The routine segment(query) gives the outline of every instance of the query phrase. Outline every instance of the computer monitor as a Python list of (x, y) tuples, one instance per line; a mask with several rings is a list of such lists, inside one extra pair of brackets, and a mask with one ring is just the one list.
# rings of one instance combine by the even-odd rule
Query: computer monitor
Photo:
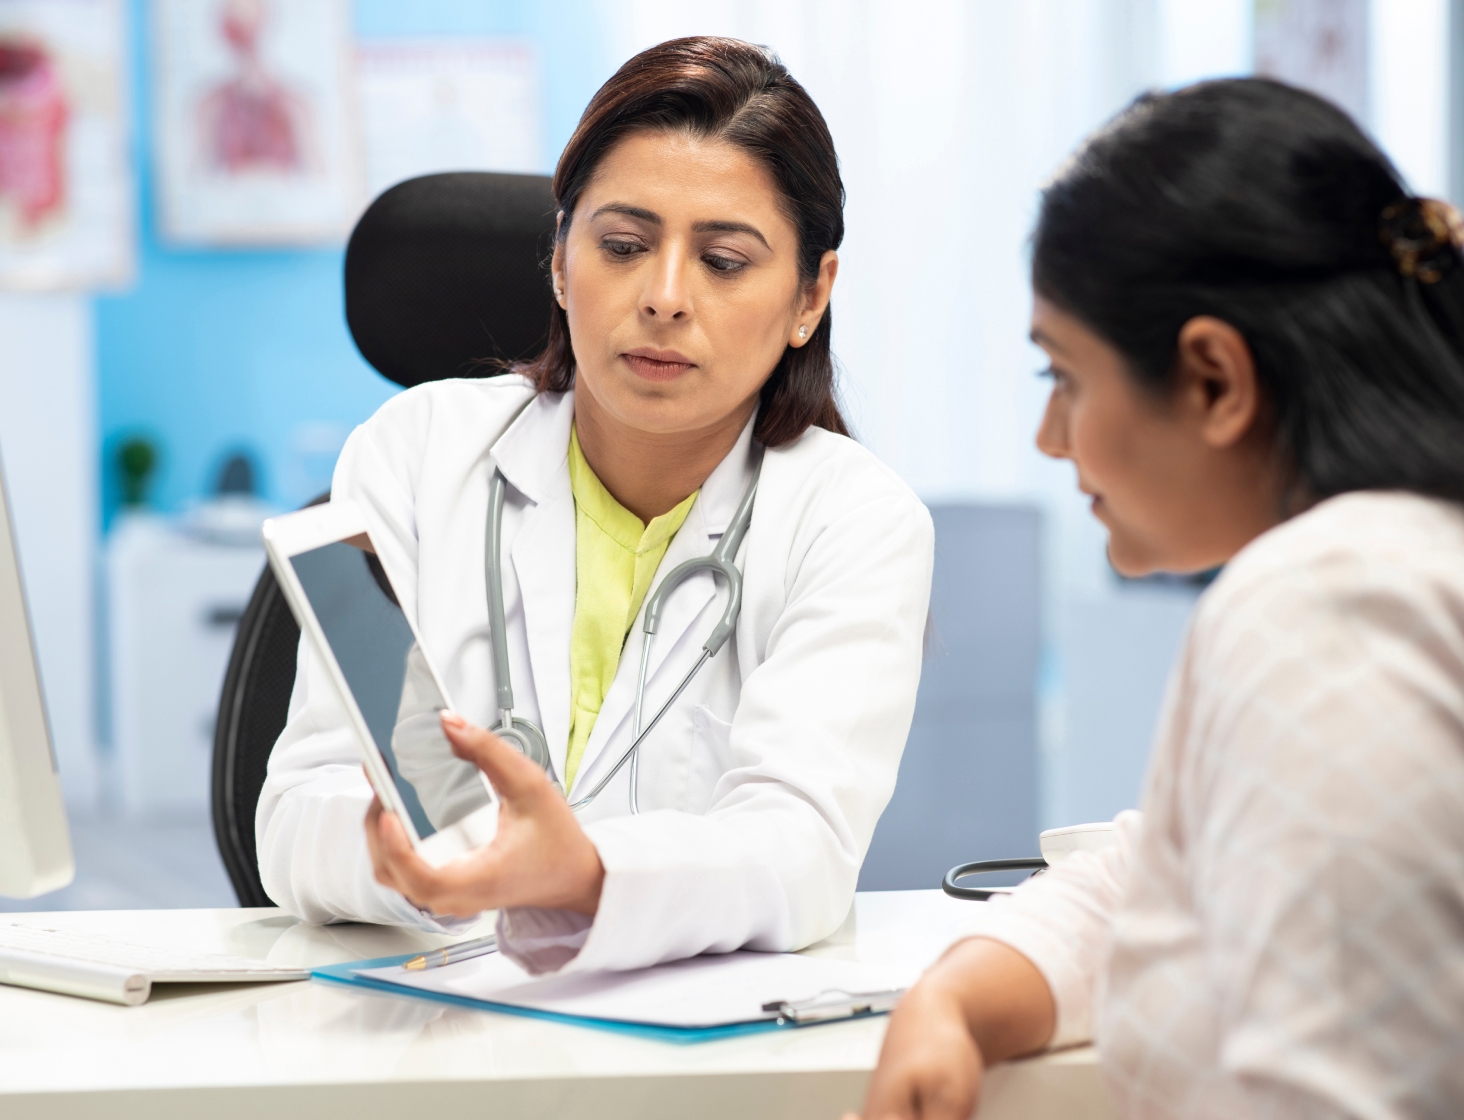
[(35, 655), (3, 471), (0, 463), (0, 897), (29, 898), (67, 886), (74, 878), (74, 865), (65, 811)]

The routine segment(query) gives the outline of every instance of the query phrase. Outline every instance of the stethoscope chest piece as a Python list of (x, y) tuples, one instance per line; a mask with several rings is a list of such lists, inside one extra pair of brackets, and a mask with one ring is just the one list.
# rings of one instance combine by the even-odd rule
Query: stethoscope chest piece
[(552, 763), (546, 739), (542, 731), (533, 723), (525, 719), (510, 717), (510, 721), (491, 729), (495, 735), (502, 739), (543, 769), (551, 772)]

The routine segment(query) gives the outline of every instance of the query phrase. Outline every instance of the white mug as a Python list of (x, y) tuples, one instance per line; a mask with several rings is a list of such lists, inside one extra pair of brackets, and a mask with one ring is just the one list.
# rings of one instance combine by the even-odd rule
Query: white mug
[(1097, 851), (1118, 843), (1115, 825), (1112, 821), (1073, 825), (1047, 830), (1039, 835), (1040, 852), (1049, 865), (1055, 865), (1076, 851)]

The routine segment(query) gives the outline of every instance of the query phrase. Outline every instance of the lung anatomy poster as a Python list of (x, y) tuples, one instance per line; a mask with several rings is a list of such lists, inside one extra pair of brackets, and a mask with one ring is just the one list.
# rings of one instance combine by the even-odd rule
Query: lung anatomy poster
[(124, 16), (122, 0), (5, 0), (0, 3), (0, 291), (66, 291), (121, 286), (130, 280), (134, 269), (133, 187), (128, 151)]
[(155, 154), (162, 234), (170, 241), (187, 244), (306, 244), (340, 242), (361, 208), (362, 171), (354, 109), (350, 11), (346, 0), (153, 0)]

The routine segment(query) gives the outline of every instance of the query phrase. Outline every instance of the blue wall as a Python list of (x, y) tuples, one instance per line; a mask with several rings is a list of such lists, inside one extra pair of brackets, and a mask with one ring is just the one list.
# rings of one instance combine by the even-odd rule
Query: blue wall
[[(158, 241), (153, 194), (147, 16), (144, 0), (132, 0), (133, 141), (140, 210), (138, 276), (126, 292), (98, 297), (96, 304), (103, 522), (109, 523), (119, 501), (114, 446), (132, 432), (147, 433), (160, 444), (163, 458), (150, 495), (154, 507), (174, 512), (209, 490), (224, 454), (241, 445), (256, 453), (264, 496), (285, 506), (299, 503), (328, 474), (329, 456), (302, 457), (297, 436), (304, 424), (344, 432), (367, 417), (397, 389), (361, 360), (345, 328), (341, 288), (342, 249), (197, 251), (166, 246)], [(594, 13), (586, 0), (356, 0), (355, 20), (358, 37), (506, 35), (524, 38), (537, 47), (542, 84), (544, 170), (549, 170), (590, 97), (621, 60), (601, 57)]]

